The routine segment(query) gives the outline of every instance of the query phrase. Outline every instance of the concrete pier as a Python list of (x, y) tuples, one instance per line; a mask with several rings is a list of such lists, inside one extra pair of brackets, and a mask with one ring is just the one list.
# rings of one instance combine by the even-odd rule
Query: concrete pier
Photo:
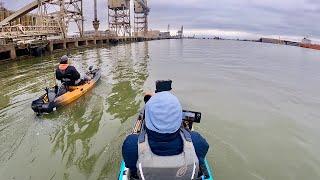
[(14, 47), (12, 44), (7, 44), (9, 45), (4, 45), (0, 46), (0, 60), (3, 59), (16, 59), (17, 57), (15, 45)]
[(10, 51), (10, 58), (12, 59), (16, 59), (17, 57), (15, 48), (11, 48)]
[[(119, 43), (142, 42), (140, 41), (157, 40), (155, 39), (146, 38), (140, 37), (118, 37), (100, 36), (96, 36), (98, 37), (71, 38), (61, 39), (57, 39), (49, 40), (49, 42), (44, 50), (47, 53), (53, 53), (57, 51), (60, 51), (70, 49), (74, 49), (92, 46), (103, 45), (115, 45)], [(19, 59), (21, 52), (21, 50), (24, 58), (27, 55), (29, 55), (25, 53), (31, 50), (27, 48), (25, 49), (20, 49), (14, 44), (9, 44), (5, 45), (1, 45), (0, 48), (0, 61), (12, 60)], [(30, 56), (32, 57), (31, 53)]]

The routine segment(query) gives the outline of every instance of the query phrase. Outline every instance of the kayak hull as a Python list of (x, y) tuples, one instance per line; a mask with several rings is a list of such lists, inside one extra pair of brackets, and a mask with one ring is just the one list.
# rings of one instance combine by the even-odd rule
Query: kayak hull
[(60, 96), (53, 99), (55, 100), (52, 101), (48, 100), (49, 93), (55, 95), (53, 88), (52, 88), (48, 90), (49, 92), (43, 95), (38, 99), (32, 102), (31, 108), (32, 108), (34, 112), (41, 114), (42, 113), (50, 113), (56, 110), (58, 107), (67, 105), (76, 100), (92, 89), (100, 78), (101, 76), (101, 70), (96, 70), (94, 73), (93, 78), (89, 81), (83, 84), (82, 85), (69, 87), (67, 92)]
[[(119, 177), (118, 175), (118, 180), (129, 180), (129, 169), (125, 167), (125, 165), (124, 161), (122, 161), (120, 166)], [(214, 175), (212, 170), (207, 160), (205, 160), (205, 163), (207, 168), (209, 172), (210, 178), (206, 179), (204, 179), (204, 177), (201, 178), (204, 180), (214, 180)]]

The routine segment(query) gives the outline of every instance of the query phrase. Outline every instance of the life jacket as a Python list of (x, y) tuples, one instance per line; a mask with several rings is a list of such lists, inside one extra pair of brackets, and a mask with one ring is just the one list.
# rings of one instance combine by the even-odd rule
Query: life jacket
[(60, 64), (59, 67), (59, 69), (61, 73), (65, 73), (65, 70), (68, 68), (69, 64)]
[(66, 71), (69, 66), (69, 64), (60, 64), (58, 68), (61, 74), (65, 75), (65, 77), (60, 80), (65, 83), (70, 84), (72, 83), (71, 76), (72, 75), (66, 74)]
[(139, 170), (139, 175), (140, 179), (145, 180), (171, 180), (175, 179), (180, 180), (187, 180), (196, 179), (198, 174), (199, 168), (199, 162), (195, 152), (190, 133), (186, 129), (180, 128), (180, 134), (184, 144), (183, 151), (181, 154), (173, 156), (159, 156), (153, 153), (149, 145), (148, 136), (145, 130), (142, 130), (139, 136), (138, 146), (138, 150), (139, 156), (137, 163), (137, 167)]

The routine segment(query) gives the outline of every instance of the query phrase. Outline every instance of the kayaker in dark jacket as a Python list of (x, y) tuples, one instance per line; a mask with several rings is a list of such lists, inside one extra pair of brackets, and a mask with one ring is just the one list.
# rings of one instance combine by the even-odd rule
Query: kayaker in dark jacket
[[(157, 94), (152, 97), (146, 105), (145, 110), (145, 129), (148, 136), (148, 142), (151, 149), (153, 153), (159, 156), (172, 156), (180, 154), (183, 152), (183, 141), (180, 135), (180, 130), (182, 119), (182, 108), (177, 98), (167, 90), (171, 90), (169, 86), (160, 90), (157, 86)], [(127, 137), (124, 142), (122, 148), (122, 153), (126, 166), (126, 167), (130, 169), (131, 175), (130, 179), (138, 179), (137, 170), (137, 162), (139, 157), (138, 150), (138, 139), (139, 135), (133, 134)], [(205, 139), (198, 133), (192, 131), (190, 133), (193, 145), (197, 156), (199, 161), (199, 166), (204, 175), (208, 176), (208, 172), (205, 165), (205, 157), (209, 148), (209, 146)]]
[(68, 64), (68, 57), (65, 55), (60, 58), (60, 64), (58, 68), (56, 70), (56, 79), (61, 81), (61, 82), (66, 84), (68, 86), (73, 86), (78, 85), (81, 81), (80, 77), (80, 73), (77, 71), (75, 67)]

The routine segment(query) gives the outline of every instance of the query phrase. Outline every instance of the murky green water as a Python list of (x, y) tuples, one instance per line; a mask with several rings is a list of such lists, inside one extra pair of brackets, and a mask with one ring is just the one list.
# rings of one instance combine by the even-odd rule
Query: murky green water
[(0, 169), (1, 179), (116, 179), (121, 151), (121, 143), (130, 127), (131, 120), (140, 109), (143, 95), (143, 86), (148, 76), (148, 44), (143, 42), (138, 44), (122, 45), (109, 48), (92, 49), (72, 52), (72, 62), (82, 73), (91, 65), (101, 67), (103, 71), (101, 80), (93, 90), (77, 101), (54, 113), (37, 118), (30, 108), (30, 102), (43, 93), (44, 87), (54, 84), (54, 69), (58, 62), (56, 57), (48, 57), (4, 64), (0, 66), (0, 79), (2, 86), (0, 96), (1, 100), (0, 105)]
[(52, 114), (39, 117), (35, 116), (30, 107), (31, 102), (43, 93), (44, 87), (54, 84), (54, 71), (59, 54), (50, 57), (0, 64), (0, 179), (36, 180), (47, 179), (116, 179), (121, 155), (121, 145), (124, 138), (130, 131), (132, 122), (142, 105), (143, 92), (154, 88), (154, 81), (158, 79), (174, 79), (174, 93), (180, 98), (185, 109), (195, 110), (203, 113), (202, 123), (196, 127), (207, 139), (211, 146), (208, 158), (214, 168), (217, 180), (294, 179), (320, 179), (320, 142), (320, 121), (320, 52), (301, 48), (257, 43), (205, 40), (163, 40), (129, 44), (103, 48), (95, 48), (71, 52), (73, 64), (83, 73), (91, 64), (103, 68), (102, 79), (94, 89), (77, 101)]

